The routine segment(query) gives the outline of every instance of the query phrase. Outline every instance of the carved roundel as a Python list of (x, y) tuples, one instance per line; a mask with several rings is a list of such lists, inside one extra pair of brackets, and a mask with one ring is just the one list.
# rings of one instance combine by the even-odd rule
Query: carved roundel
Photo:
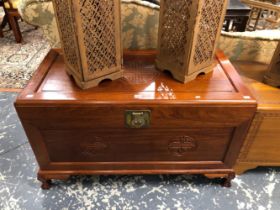
[(98, 137), (95, 137), (94, 141), (90, 142), (88, 142), (81, 144), (82, 155), (83, 154), (85, 156), (93, 156), (101, 153), (107, 150), (108, 149), (108, 145), (104, 142), (102, 138)]
[(168, 146), (168, 149), (173, 155), (178, 156), (182, 156), (186, 154), (190, 151), (192, 151), (196, 150), (197, 146), (197, 144), (196, 140), (191, 137), (187, 136), (179, 136), (170, 142)]

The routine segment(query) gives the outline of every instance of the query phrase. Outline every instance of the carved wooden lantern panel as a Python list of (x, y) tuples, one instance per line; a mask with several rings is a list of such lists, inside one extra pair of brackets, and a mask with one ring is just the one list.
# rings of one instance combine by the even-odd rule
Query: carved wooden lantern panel
[(66, 64), (68, 73), (73, 76), (78, 86), (84, 89), (98, 85), (103, 79), (117, 79), (123, 76), (123, 72), (121, 68), (122, 60), (121, 37), (120, 8), (120, 0), (53, 0), (59, 30)]
[(224, 19), (227, 4), (227, 0), (161, 0), (158, 50), (159, 50), (159, 54), (157, 58), (157, 67), (161, 70), (166, 70), (170, 71), (175, 79), (185, 83), (196, 78), (198, 74), (212, 71), (212, 65), (216, 47)]
[(272, 59), (271, 64), (270, 64), (268, 73), (266, 74), (264, 79), (265, 83), (266, 83), (272, 86), (279, 87), (280, 89), (280, 41)]

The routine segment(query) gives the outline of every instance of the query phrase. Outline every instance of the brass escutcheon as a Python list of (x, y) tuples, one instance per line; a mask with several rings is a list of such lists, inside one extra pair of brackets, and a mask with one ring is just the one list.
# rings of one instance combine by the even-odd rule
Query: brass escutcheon
[(151, 115), (151, 111), (149, 110), (128, 110), (126, 111), (125, 112), (125, 123), (126, 127), (130, 128), (134, 128), (138, 129), (143, 128), (148, 128), (150, 125), (151, 120), (150, 119)]

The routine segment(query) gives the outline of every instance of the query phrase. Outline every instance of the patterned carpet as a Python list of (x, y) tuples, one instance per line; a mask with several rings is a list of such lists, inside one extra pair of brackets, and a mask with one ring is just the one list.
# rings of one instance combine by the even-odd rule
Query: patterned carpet
[[(44, 38), (40, 30), (35, 30), (34, 27), (27, 24), (23, 22), (20, 22), (20, 26), (22, 33), (24, 42), (20, 44), (16, 43), (12, 32), (7, 26), (4, 30), (4, 38), (0, 38), (0, 88), (23, 88), (27, 83), (47, 53), (49, 51), (50, 47), (48, 43)], [(0, 11), (0, 17), (2, 17), (4, 12)], [(0, 23), (2, 22), (1, 19), (3, 18), (0, 18)]]
[(40, 189), (40, 184), (36, 179), (36, 175), (38, 168), (34, 155), (28, 142), (13, 106), (13, 103), (17, 94), (13, 93), (0, 93), (0, 204), (0, 210), (39, 210), (43, 209), (68, 210), (88, 210), (92, 209), (97, 210), (142, 210), (146, 209), (151, 210), (171, 210), (175, 209), (180, 210), (244, 210), (279, 210), (280, 202), (280, 168), (259, 168), (248, 172), (234, 179), (232, 188), (223, 188), (218, 184), (218, 180), (210, 180), (200, 176), (175, 175), (169, 176), (165, 175), (143, 176), (86, 176), (72, 177), (70, 181), (65, 182), (57, 181), (50, 190), (44, 191)]

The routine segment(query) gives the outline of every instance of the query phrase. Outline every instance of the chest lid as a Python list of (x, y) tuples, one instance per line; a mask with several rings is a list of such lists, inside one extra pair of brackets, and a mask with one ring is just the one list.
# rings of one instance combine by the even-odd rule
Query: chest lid
[(186, 84), (183, 84), (173, 79), (171, 75), (156, 70), (154, 63), (155, 51), (129, 52), (124, 52), (124, 63), (125, 77), (114, 81), (104, 81), (97, 87), (86, 90), (82, 90), (75, 85), (73, 78), (67, 75), (63, 57), (58, 50), (51, 50), (44, 60), (32, 79), (28, 85), (19, 96), (17, 102), (23, 104), (30, 103), (34, 104), (71, 103), (78, 103), (82, 101), (85, 104), (92, 104), (96, 103), (101, 104), (115, 103), (128, 104), (191, 104), (239, 104), (256, 105), (256, 101), (245, 86), (237, 72), (222, 52), (218, 52), (216, 58), (213, 72), (206, 75), (201, 75), (195, 80)]

